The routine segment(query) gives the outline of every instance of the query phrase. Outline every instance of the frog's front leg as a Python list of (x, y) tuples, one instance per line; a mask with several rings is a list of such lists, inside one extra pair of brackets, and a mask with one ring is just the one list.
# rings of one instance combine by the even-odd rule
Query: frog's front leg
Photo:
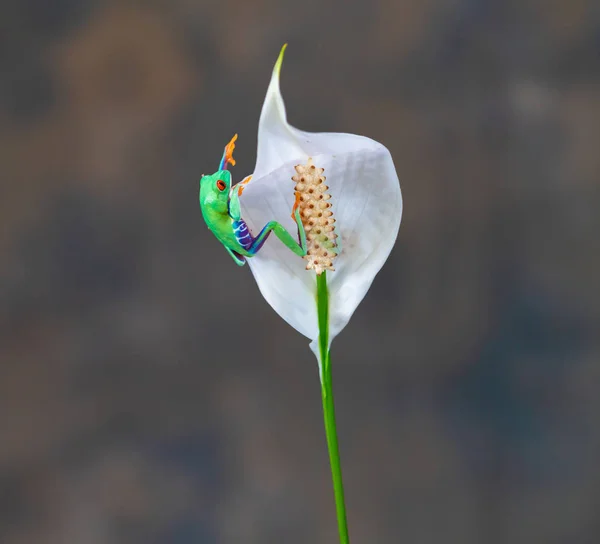
[(241, 196), (244, 190), (246, 185), (251, 181), (252, 177), (253, 176), (249, 175), (240, 182), (239, 182), (233, 186), (232, 191), (233, 191), (237, 192), (237, 197)]

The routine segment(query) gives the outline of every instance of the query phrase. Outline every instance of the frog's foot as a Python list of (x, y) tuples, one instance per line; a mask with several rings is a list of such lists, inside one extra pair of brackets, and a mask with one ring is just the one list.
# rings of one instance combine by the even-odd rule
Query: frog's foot
[(235, 142), (238, 138), (238, 134), (235, 134), (228, 144), (226, 145), (219, 169), (227, 169), (227, 165), (230, 164), (235, 167), (236, 162), (233, 158), (233, 152), (235, 148)]
[(295, 194), (295, 201), (292, 209), (291, 218), (296, 221), (296, 212), (300, 205), (301, 200), (301, 196), (300, 192), (297, 191), (293, 194)]
[(238, 192), (238, 196), (241, 196), (244, 190), (246, 185), (252, 178), (251, 174), (245, 178), (240, 182), (236, 185)]

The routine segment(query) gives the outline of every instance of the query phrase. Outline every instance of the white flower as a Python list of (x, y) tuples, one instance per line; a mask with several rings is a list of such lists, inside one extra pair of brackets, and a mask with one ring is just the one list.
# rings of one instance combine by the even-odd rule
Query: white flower
[[(296, 226), (290, 215), (294, 203), (295, 165), (306, 165), (311, 158), (315, 167), (324, 169), (335, 225), (339, 254), (332, 263), (335, 270), (327, 273), (329, 296), (329, 344), (345, 326), (368, 290), (375, 276), (386, 260), (396, 240), (402, 213), (402, 199), (399, 182), (390, 153), (383, 145), (366, 137), (341, 133), (312, 133), (300, 131), (288, 124), (283, 100), (280, 91), (279, 78), (285, 45), (272, 73), (259, 123), (257, 160), (254, 172), (241, 198), (243, 218), (255, 234), (269, 221), (277, 220), (291, 233), (296, 234)], [(271, 236), (261, 250), (248, 261), (261, 293), (278, 314), (293, 327), (312, 340), (311, 347), (318, 357), (317, 340), (319, 335), (316, 300), (316, 272), (306, 269), (307, 262), (290, 251), (275, 236)]]

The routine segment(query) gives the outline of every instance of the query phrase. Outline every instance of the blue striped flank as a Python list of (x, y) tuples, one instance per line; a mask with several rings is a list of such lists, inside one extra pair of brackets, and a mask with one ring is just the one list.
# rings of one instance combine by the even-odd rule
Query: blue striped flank
[(253, 242), (253, 238), (249, 231), (248, 227), (242, 219), (233, 222), (234, 234), (238, 242), (244, 249), (248, 250)]

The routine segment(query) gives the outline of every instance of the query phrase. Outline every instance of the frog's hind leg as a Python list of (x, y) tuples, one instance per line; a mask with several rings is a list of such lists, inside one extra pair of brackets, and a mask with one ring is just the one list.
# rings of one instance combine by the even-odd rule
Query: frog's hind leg
[(246, 261), (245, 257), (238, 253), (226, 247), (227, 250), (230, 255), (238, 266), (244, 266), (246, 262)]
[[(259, 251), (266, 241), (271, 233), (274, 232), (281, 242), (295, 254), (302, 257), (307, 254), (306, 239), (303, 228), (299, 233), (299, 241), (295, 240), (291, 234), (279, 223), (275, 221), (271, 221), (266, 224), (256, 238), (254, 238), (251, 245), (248, 249), (248, 252), (254, 255)], [(299, 222), (299, 213), (297, 216)]]

